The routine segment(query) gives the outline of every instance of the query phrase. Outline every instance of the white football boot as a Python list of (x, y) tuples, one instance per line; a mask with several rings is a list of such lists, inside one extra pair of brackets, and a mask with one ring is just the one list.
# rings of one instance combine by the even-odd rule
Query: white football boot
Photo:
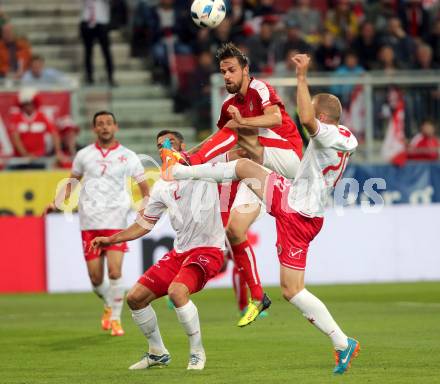
[(187, 370), (203, 370), (206, 362), (206, 356), (204, 350), (201, 351), (193, 352), (190, 353), (190, 355), (189, 362), (187, 368)]
[(156, 355), (148, 353), (146, 353), (140, 361), (134, 364), (129, 367), (129, 370), (136, 370), (145, 369), (153, 367), (158, 367), (160, 368), (165, 367), (169, 365), (171, 361), (171, 358), (169, 354)]

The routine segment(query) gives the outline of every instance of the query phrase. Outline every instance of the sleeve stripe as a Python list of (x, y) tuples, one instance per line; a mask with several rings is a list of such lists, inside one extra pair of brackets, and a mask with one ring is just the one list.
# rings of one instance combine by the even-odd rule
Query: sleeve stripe
[(144, 214), (143, 217), (147, 219), (156, 221), (160, 219), (160, 217), (153, 216), (147, 215)]
[(133, 176), (132, 177), (137, 180), (142, 179), (144, 179), (142, 178), (146, 175), (145, 174), (144, 172), (141, 173), (137, 175)]

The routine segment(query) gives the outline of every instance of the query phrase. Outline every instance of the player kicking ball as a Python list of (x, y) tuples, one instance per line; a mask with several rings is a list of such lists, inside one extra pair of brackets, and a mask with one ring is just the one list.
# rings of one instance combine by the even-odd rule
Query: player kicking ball
[(179, 180), (186, 179), (212, 179), (218, 182), (229, 180), (243, 180), (261, 200), (265, 202), (267, 210), (276, 220), (278, 257), (280, 264), (280, 278), (282, 293), (286, 300), (300, 310), (309, 321), (331, 339), (335, 350), (336, 363), (334, 374), (343, 374), (348, 368), (353, 358), (357, 356), (360, 350), (359, 342), (345, 335), (322, 302), (305, 288), (304, 280), (307, 252), (310, 243), (320, 231), (323, 224), (324, 207), (332, 190), (342, 175), (349, 157), (357, 146), (357, 140), (349, 130), (339, 124), (342, 107), (337, 97), (329, 94), (318, 94), (312, 100), (308, 88), (306, 76), (310, 61), (308, 55), (298, 54), (293, 59), (295, 64), (298, 83), (297, 87), (297, 103), (300, 120), (309, 132), (311, 139), (293, 182), (247, 159), (241, 159), (226, 163), (209, 164), (187, 167), (177, 164), (167, 169), (163, 177)]
[[(174, 305), (177, 317), (189, 338), (190, 354), (187, 370), (201, 370), (205, 367), (206, 357), (202, 342), (200, 325), (197, 307), (190, 299), (190, 295), (202, 290), (208, 280), (218, 274), (223, 264), (223, 252), (225, 241), (225, 235), (220, 214), (220, 206), (217, 185), (211, 182), (186, 180), (169, 182), (159, 179), (154, 185), (150, 197), (142, 215), (137, 218), (135, 223), (125, 230), (109, 237), (97, 237), (91, 242), (94, 249), (136, 239), (150, 232), (165, 210), (168, 209), (171, 224), (177, 235), (174, 244), (174, 249), (167, 253), (154, 265), (146, 271), (128, 293), (127, 300), (134, 321), (148, 341), (149, 350), (141, 360), (128, 368), (132, 370), (144, 369), (155, 366), (167, 366), (171, 360), (170, 354), (163, 342), (155, 312), (150, 303), (155, 300), (168, 294)], [(182, 136), (176, 132), (158, 133), (157, 141), (159, 149), (169, 144), (176, 151), (183, 150)]]

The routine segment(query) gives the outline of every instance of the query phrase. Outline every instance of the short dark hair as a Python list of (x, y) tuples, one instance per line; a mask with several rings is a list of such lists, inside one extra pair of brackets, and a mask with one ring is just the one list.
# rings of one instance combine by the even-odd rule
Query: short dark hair
[(241, 67), (243, 68), (248, 65), (249, 65), (249, 60), (247, 56), (235, 45), (233, 43), (229, 42), (224, 44), (219, 48), (218, 49), (216, 53), (216, 59), (220, 62), (226, 59), (236, 57)]
[(96, 124), (96, 121), (97, 117), (104, 115), (108, 115), (112, 116), (114, 123), (117, 124), (116, 118), (115, 117), (113, 113), (109, 111), (103, 110), (96, 112), (93, 117), (93, 126), (97, 125)]
[(174, 135), (180, 142), (184, 142), (184, 137), (181, 133), (177, 131), (167, 130), (162, 130), (157, 134), (156, 141), (161, 137), (165, 135), (170, 134)]

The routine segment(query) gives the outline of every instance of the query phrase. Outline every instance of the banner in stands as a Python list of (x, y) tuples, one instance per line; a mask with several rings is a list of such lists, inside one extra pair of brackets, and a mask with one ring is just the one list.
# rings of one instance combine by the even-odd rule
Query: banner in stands
[[(306, 274), (306, 282), (314, 284), (380, 282), (432, 280), (440, 280), (440, 272), (437, 247), (438, 229), (438, 217), (440, 217), (440, 204), (433, 204), (426, 206), (413, 206), (409, 205), (387, 206), (377, 213), (366, 213), (358, 207), (345, 208), (343, 216), (331, 209), (327, 212), (323, 229), (312, 244), (309, 250)], [(90, 285), (82, 253), (78, 220), (76, 216), (67, 219), (62, 215), (49, 215), (46, 221), (46, 240), (47, 286), (49, 292), (78, 291), (90, 290)], [(151, 233), (142, 239), (130, 242), (130, 251), (126, 256), (124, 262), (124, 280), (127, 287), (131, 286), (145, 270), (172, 248), (174, 234), (166, 218), (160, 221)], [(274, 220), (271, 216), (266, 215), (253, 225), (250, 234), (250, 240), (253, 244), (263, 285), (279, 285), (279, 265), (275, 246), (276, 236)], [(220, 287), (231, 286), (231, 261), (228, 269), (209, 283), (208, 287)]]
[(2, 235), (2, 240), (0, 276), (0, 292), (46, 292), (46, 264), (44, 234), (44, 219), (40, 217), (27, 217), (23, 218), (11, 217), (4, 217), (0, 219), (0, 232)]
[[(8, 188), (0, 188), (0, 216), (26, 216), (41, 215), (49, 202), (53, 201), (55, 196), (58, 184), (64, 179), (69, 177), (70, 171), (28, 171), (0, 172), (0, 185)], [(142, 198), (139, 189), (133, 182), (131, 187), (133, 202), (139, 202)], [(76, 208), (79, 189), (77, 189), (69, 204), (72, 209)]]
[(37, 216), (42, 214), (46, 206), (54, 199), (57, 185), (62, 179), (69, 176), (69, 172), (63, 171), (22, 171), (18, 172), (0, 172), (0, 184), (3, 188), (0, 188), (0, 215), (17, 216)]
[(436, 203), (440, 202), (440, 162), (409, 162), (403, 167), (398, 167), (390, 165), (349, 165), (344, 173), (344, 177), (338, 187), (347, 189), (355, 189), (353, 185), (349, 188), (350, 178), (354, 179), (358, 182), (359, 193), (355, 193), (356, 203), (360, 204), (362, 200), (370, 200), (373, 195), (378, 194), (381, 196), (385, 205), (396, 204), (423, 204)]
[[(38, 100), (42, 110), (48, 118), (55, 122), (59, 119), (71, 115), (70, 92), (66, 91), (43, 91), (38, 93)], [(9, 92), (0, 92), (0, 156), (13, 156), (13, 148), (10, 141), (8, 133), (9, 119), (11, 112), (18, 108), (17, 102), (18, 98), (18, 91), (11, 91)]]

